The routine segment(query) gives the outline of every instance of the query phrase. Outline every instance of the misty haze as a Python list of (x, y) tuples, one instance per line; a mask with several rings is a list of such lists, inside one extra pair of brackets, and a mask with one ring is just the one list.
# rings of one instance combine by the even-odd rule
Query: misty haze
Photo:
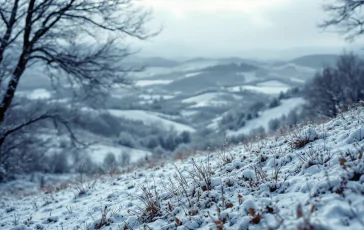
[(363, 47), (364, 1), (354, 0), (70, 0), (0, 0), (0, 229), (13, 230), (52, 229), (219, 229), (364, 229), (364, 56)]

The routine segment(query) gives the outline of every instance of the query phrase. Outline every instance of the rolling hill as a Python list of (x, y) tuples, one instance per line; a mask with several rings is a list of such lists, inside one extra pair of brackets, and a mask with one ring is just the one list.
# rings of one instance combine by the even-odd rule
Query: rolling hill
[(324, 66), (330, 66), (335, 65), (339, 57), (339, 55), (325, 54), (317, 54), (313, 55), (308, 55), (299, 57), (294, 59), (288, 62), (298, 65), (317, 69), (321, 68)]

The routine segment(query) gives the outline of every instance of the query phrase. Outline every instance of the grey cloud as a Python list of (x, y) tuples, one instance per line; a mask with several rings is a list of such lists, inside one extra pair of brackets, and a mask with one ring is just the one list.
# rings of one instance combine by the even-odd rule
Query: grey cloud
[(155, 23), (165, 24), (165, 30), (157, 37), (143, 45), (143, 50), (142, 54), (175, 57), (210, 56), (243, 56), (267, 58), (278, 56), (277, 52), (284, 51), (291, 54), (295, 49), (303, 51), (306, 46), (308, 51), (321, 47), (323, 52), (336, 52), (346, 45), (343, 38), (334, 33), (324, 32), (316, 26), (325, 16), (320, 6), (321, 1), (310, 0), (300, 1), (293, 0), (275, 7), (268, 8), (261, 12), (252, 13), (248, 13), (233, 11), (229, 12), (219, 11), (210, 12), (198, 11), (192, 11), (186, 12), (182, 18), (177, 18), (172, 14), (174, 13), (159, 9), (154, 9)]

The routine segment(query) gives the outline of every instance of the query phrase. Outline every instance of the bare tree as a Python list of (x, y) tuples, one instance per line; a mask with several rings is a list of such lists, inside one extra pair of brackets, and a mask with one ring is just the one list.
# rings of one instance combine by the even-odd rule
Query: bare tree
[(324, 9), (329, 15), (328, 19), (319, 25), (322, 28), (326, 28), (333, 27), (337, 29), (340, 34), (345, 35), (347, 40), (354, 40), (357, 36), (361, 36), (364, 32), (364, 13), (363, 9), (364, 5), (364, 0), (335, 0), (335, 2), (330, 4), (325, 4)]
[(0, 0), (0, 85), (1, 89), (0, 116), (0, 147), (8, 136), (29, 125), (44, 119), (50, 119), (64, 124), (67, 122), (58, 114), (47, 111), (20, 123), (5, 127), (8, 112), (11, 107), (19, 83), (25, 71), (31, 66), (36, 64), (43, 67), (54, 85), (66, 82), (88, 97), (92, 97), (116, 84), (129, 84), (124, 75), (133, 69), (122, 66), (119, 62), (133, 53), (129, 46), (125, 44), (125, 40), (129, 38), (140, 40), (145, 40), (158, 33), (148, 31), (146, 27), (150, 19), (150, 13), (132, 0)]
[(59, 149), (61, 143), (55, 142), (54, 135), (56, 130), (60, 139), (65, 139), (69, 140), (69, 147), (86, 147), (86, 142), (80, 142), (73, 126), (76, 124), (75, 120), (80, 113), (69, 108), (60, 106), (56, 104), (49, 104), (45, 101), (34, 101), (22, 98), (18, 106), (16, 102), (8, 111), (6, 118), (0, 128), (0, 165), (9, 173), (19, 173), (29, 172), (33, 170), (38, 171), (42, 171), (52, 163), (47, 161), (46, 153), (55, 149)]
[(364, 65), (363, 60), (352, 54), (343, 54), (339, 58), (335, 67), (326, 67), (321, 71), (317, 73), (313, 80), (307, 83), (305, 91), (306, 93), (305, 97), (309, 103), (313, 113), (319, 114), (330, 117), (336, 116), (341, 109), (353, 103), (359, 102), (359, 101), (364, 99)]

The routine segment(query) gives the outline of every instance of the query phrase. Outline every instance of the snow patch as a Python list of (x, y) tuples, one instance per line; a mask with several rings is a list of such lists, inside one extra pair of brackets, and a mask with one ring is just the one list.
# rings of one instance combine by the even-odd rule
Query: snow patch
[(136, 81), (136, 86), (143, 87), (149, 86), (152, 85), (162, 85), (169, 84), (174, 81), (172, 80), (140, 80)]
[[(182, 100), (182, 103), (195, 103), (189, 108), (195, 108), (213, 106), (217, 106), (222, 105), (228, 103), (227, 101), (222, 99), (221, 97), (226, 96), (231, 94), (223, 93), (205, 93), (200, 95), (195, 96)], [(235, 99), (241, 99), (242, 97), (235, 95), (233, 95)]]

